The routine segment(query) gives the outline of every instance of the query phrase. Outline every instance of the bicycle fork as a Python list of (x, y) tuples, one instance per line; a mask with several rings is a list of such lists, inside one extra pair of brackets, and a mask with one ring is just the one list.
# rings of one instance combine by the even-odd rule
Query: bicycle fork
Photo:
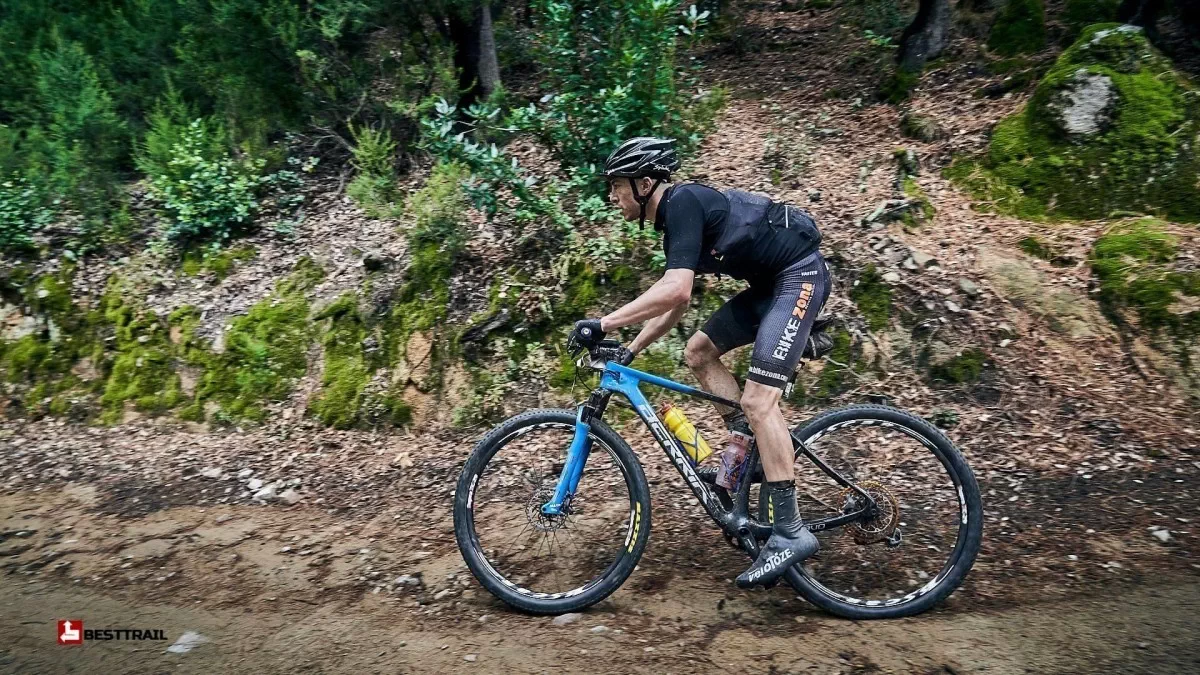
[(541, 513), (550, 516), (560, 516), (566, 514), (571, 499), (576, 492), (585, 465), (590, 454), (592, 443), (590, 435), (590, 421), (599, 417), (604, 411), (612, 392), (601, 390), (595, 390), (587, 402), (579, 407), (576, 419), (574, 436), (552, 498), (541, 507)]

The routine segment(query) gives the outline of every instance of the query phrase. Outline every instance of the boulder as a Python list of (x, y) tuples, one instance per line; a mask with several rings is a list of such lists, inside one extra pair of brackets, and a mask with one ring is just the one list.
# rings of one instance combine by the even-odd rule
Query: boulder
[(1038, 85), (1026, 108), (996, 125), (985, 156), (956, 162), (947, 173), (998, 211), (1038, 220), (1045, 217), (1102, 218), (1116, 211), (1160, 212), (1177, 221), (1200, 222), (1200, 91), (1149, 43), (1141, 28), (1132, 25), (1102, 24), (1086, 28), (1077, 42), (1063, 52)]

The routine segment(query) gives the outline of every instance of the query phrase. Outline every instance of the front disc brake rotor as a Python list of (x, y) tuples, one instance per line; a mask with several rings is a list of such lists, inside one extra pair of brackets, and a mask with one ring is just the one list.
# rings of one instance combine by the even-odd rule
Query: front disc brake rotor
[(552, 499), (555, 493), (555, 482), (546, 481), (539, 485), (527, 501), (525, 511), (528, 524), (535, 529), (544, 532), (552, 532), (561, 528), (567, 522), (565, 513), (570, 507), (565, 506), (563, 515), (549, 515), (542, 512), (542, 506)]
[[(875, 504), (877, 511), (872, 519), (859, 521), (849, 526), (848, 530), (857, 544), (864, 545), (885, 541), (900, 524), (900, 509), (896, 497), (878, 481), (865, 481), (857, 486), (868, 494)], [(843, 502), (849, 506), (860, 500), (859, 494), (848, 488), (842, 494)]]

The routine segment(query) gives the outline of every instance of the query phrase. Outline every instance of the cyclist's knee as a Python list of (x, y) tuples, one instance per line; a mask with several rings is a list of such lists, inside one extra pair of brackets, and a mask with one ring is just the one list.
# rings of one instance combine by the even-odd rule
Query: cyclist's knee
[(777, 411), (782, 392), (778, 388), (752, 381), (748, 381), (741, 399), (742, 408), (751, 420), (761, 419), (775, 411)]
[(694, 369), (703, 367), (708, 364), (719, 359), (720, 354), (717, 348), (710, 338), (703, 331), (698, 331), (687, 342), (684, 353), (685, 361), (689, 368)]

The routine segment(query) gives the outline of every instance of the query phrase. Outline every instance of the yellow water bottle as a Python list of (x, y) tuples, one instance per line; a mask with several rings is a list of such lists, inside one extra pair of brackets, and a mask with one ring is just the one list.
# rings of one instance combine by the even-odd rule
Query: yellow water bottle
[(699, 463), (711, 455), (713, 451), (700, 434), (696, 427), (686, 418), (682, 411), (669, 402), (664, 402), (660, 408), (659, 413), (668, 428), (681, 443), (685, 451), (694, 462)]

